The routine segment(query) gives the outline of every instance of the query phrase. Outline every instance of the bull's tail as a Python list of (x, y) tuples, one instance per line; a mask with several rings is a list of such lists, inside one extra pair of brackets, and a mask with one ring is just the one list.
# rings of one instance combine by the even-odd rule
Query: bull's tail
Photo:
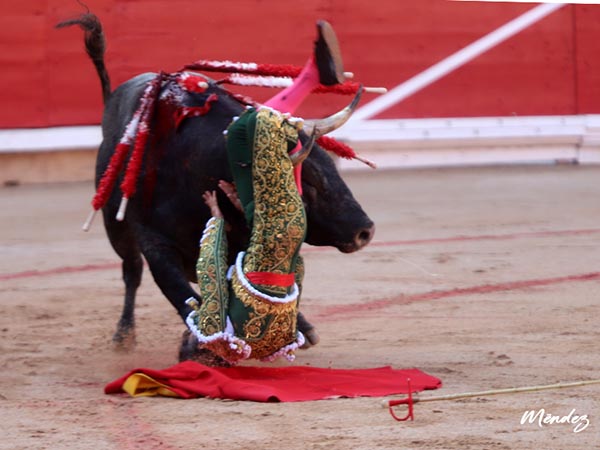
[(97, 16), (88, 12), (79, 17), (61, 22), (56, 25), (56, 29), (74, 25), (78, 25), (85, 31), (85, 44), (86, 52), (93, 62), (101, 82), (103, 100), (105, 104), (111, 93), (111, 85), (109, 76), (105, 66), (104, 57), (106, 46), (105, 39), (101, 23)]

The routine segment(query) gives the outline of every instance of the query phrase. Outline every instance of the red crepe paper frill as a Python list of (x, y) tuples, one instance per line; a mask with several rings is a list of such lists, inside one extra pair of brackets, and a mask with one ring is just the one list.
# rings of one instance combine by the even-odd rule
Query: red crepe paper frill
[(266, 76), (271, 76), (290, 77), (295, 78), (299, 76), (302, 70), (302, 67), (290, 65), (261, 64), (259, 64), (256, 72), (253, 73)]
[(144, 150), (149, 134), (149, 129), (146, 123), (141, 123), (138, 132), (133, 151), (128, 163), (125, 175), (120, 187), (124, 197), (131, 198), (135, 192), (136, 184), (141, 168)]
[(131, 198), (135, 192), (135, 187), (142, 168), (142, 161), (144, 157), (144, 152), (150, 131), (150, 123), (154, 114), (156, 102), (165, 75), (162, 71), (150, 83), (147, 88), (142, 102), (146, 103), (140, 124), (138, 128), (138, 132), (125, 175), (121, 184), (121, 189), (124, 198)]
[[(268, 77), (282, 77), (295, 78), (299, 76), (303, 68), (299, 66), (280, 64), (265, 64), (222, 61), (199, 60), (183, 67), (187, 70), (198, 70), (229, 73), (254, 75)], [(321, 85), (314, 90), (315, 93), (332, 93), (344, 95), (353, 95), (357, 93), (360, 87), (360, 83), (349, 81), (343, 83), (330, 86)], [(270, 86), (267, 79), (257, 85), (267, 87), (282, 87), (275, 84)], [(222, 82), (230, 84), (238, 84), (234, 78), (225, 78)]]
[(183, 120), (189, 117), (196, 117), (201, 116), (206, 114), (210, 111), (212, 104), (218, 100), (218, 95), (214, 94), (210, 94), (206, 100), (204, 105), (196, 107), (182, 107), (177, 109), (174, 113), (175, 127), (178, 128)]
[(327, 136), (323, 136), (318, 138), (316, 142), (323, 148), (326, 150), (336, 154), (338, 156), (347, 159), (353, 159), (357, 157), (357, 156), (353, 149), (347, 145)]
[(354, 95), (358, 92), (361, 87), (361, 83), (349, 81), (339, 84), (328, 86), (320, 85), (312, 91), (315, 93), (331, 93), (345, 95)]
[(92, 200), (93, 209), (97, 211), (103, 207), (107, 202), (114, 187), (117, 178), (122, 169), (123, 165), (131, 144), (127, 142), (120, 142), (117, 146), (113, 155), (101, 179), (95, 195)]
[(296, 77), (302, 72), (302, 67), (291, 65), (267, 64), (247, 63), (224, 61), (199, 60), (185, 66), (184, 67), (185, 70), (198, 70), (218, 72), (260, 75), (263, 76)]
[(195, 93), (204, 93), (207, 88), (207, 83), (206, 79), (202, 76), (188, 73), (182, 73), (178, 74), (176, 78), (178, 83), (185, 91)]
[(131, 198), (135, 192), (137, 182), (141, 169), (145, 149), (150, 130), (150, 126), (155, 108), (156, 101), (165, 75), (162, 71), (156, 78), (149, 83), (142, 101), (145, 105), (131, 157), (128, 164), (123, 182), (121, 184), (121, 189), (125, 198)]
[(365, 164), (373, 169), (377, 169), (377, 165), (373, 162), (365, 158), (358, 155), (352, 148), (347, 145), (327, 136), (322, 136), (316, 141), (320, 146), (326, 150), (334, 153), (338, 156), (342, 158), (349, 159), (354, 159), (359, 161)]
[(101, 209), (107, 202), (114, 188), (117, 179), (123, 167), (133, 141), (135, 140), (134, 150), (129, 162), (126, 175), (121, 187), (129, 196), (133, 194), (141, 166), (143, 151), (148, 135), (148, 127), (156, 97), (161, 86), (165, 74), (161, 73), (149, 84), (141, 100), (140, 105), (134, 114), (113, 154), (109, 163), (100, 181), (94, 197), (91, 202), (95, 211)]

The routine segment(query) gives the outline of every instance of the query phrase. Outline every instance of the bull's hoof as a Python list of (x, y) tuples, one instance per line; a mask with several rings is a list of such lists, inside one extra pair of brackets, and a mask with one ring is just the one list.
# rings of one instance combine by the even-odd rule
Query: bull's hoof
[(122, 330), (124, 329), (118, 329), (112, 337), (113, 349), (117, 351), (124, 352), (128, 352), (134, 349), (136, 345), (136, 335), (134, 329)]
[(180, 362), (192, 359), (193, 354), (197, 348), (197, 340), (188, 329), (183, 332), (178, 358)]
[(318, 344), (320, 340), (319, 334), (317, 333), (316, 329), (305, 317), (299, 310), (297, 316), (297, 322), (298, 330), (303, 333), (305, 339), (305, 343), (301, 347), (302, 349), (306, 349)]
[(194, 361), (206, 366), (215, 367), (231, 367), (230, 363), (206, 349), (198, 349), (198, 342), (195, 336), (187, 329), (183, 334), (179, 354), (179, 362), (188, 361)]
[(310, 329), (306, 331), (303, 333), (305, 337), (305, 342), (301, 347), (302, 349), (306, 349), (318, 344), (320, 341), (320, 337), (315, 328), (310, 328)]

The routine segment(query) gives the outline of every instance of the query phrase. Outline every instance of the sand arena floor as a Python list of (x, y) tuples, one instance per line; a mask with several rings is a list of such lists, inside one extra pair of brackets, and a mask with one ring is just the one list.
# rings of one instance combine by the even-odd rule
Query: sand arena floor
[[(307, 271), (302, 309), (318, 328), (322, 341), (317, 347), (299, 353), (295, 364), (326, 367), (357, 368), (384, 366), (417, 367), (442, 379), (444, 387), (421, 397), (473, 391), (600, 378), (600, 167), (559, 166), (555, 167), (511, 167), (345, 173), (345, 178), (378, 227), (374, 243), (359, 253), (346, 256), (330, 248), (305, 247)], [(137, 347), (129, 354), (113, 352), (110, 339), (120, 312), (123, 290), (118, 259), (109, 246), (100, 220), (89, 233), (80, 232), (93, 191), (91, 183), (7, 187), (0, 189), (0, 282), (0, 366), (1, 449), (528, 449), (600, 449), (600, 385), (560, 390), (415, 405), (415, 422), (396, 423), (378, 398), (341, 399), (301, 403), (265, 404), (204, 399), (133, 398), (103, 395), (103, 385), (135, 367), (166, 368), (174, 363), (183, 326), (146, 271), (137, 304)], [(556, 416), (588, 415), (589, 425), (579, 433), (568, 423), (543, 426), (520, 422), (525, 411), (542, 409)]]

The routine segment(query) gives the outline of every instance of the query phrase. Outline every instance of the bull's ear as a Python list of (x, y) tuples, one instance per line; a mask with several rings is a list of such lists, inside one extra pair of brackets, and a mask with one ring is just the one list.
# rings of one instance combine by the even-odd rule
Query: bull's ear
[(361, 98), (364, 89), (361, 84), (354, 98), (350, 104), (340, 111), (326, 118), (317, 120), (305, 120), (303, 129), (308, 134), (314, 134), (318, 138), (339, 128), (349, 119), (354, 112)]
[(290, 155), (290, 158), (292, 162), (293, 166), (298, 166), (297, 165), (302, 163), (309, 155), (312, 149), (317, 138), (314, 129), (308, 141), (306, 141), (300, 150), (295, 153)]

